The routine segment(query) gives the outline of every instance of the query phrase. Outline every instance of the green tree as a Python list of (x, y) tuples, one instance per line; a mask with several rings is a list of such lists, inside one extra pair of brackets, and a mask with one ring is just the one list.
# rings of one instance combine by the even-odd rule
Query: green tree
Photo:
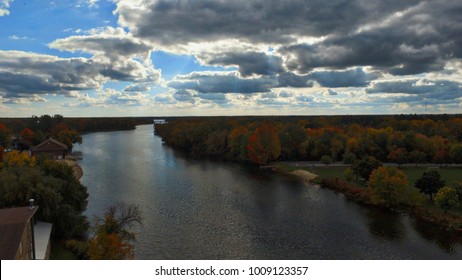
[(462, 182), (455, 182), (452, 187), (455, 191), (456, 189), (458, 201), (459, 203), (459, 207), (462, 208)]
[(102, 259), (106, 260), (121, 259), (130, 259), (134, 258), (134, 247), (131, 242), (135, 240), (135, 233), (131, 231), (131, 230), (134, 225), (142, 223), (142, 216), (138, 206), (133, 204), (117, 203), (117, 204), (108, 208), (105, 213), (103, 218), (97, 217), (95, 219), (95, 223), (93, 227), (94, 236), (89, 240), (88, 255), (90, 259)]
[(301, 143), (305, 141), (306, 135), (304, 129), (300, 125), (294, 124), (288, 124), (283, 126), (280, 130), (279, 135), (281, 146), (281, 159), (286, 159), (293, 160), (297, 158), (298, 154), (298, 149)]
[(327, 155), (323, 155), (320, 160), (321, 163), (325, 165), (329, 165), (332, 164), (332, 160), (331, 156)]
[(436, 170), (430, 170), (425, 172), (424, 172), (420, 178), (415, 182), (415, 187), (420, 190), (420, 192), (424, 193), (425, 194), (429, 194), (431, 202), (433, 199), (433, 194), (437, 193), (439, 189), (440, 189), (444, 186), (445, 182), (441, 180), (441, 176), (439, 172)]
[(457, 145), (453, 145), (450, 151), (450, 156), (453, 163), (462, 163), (462, 144), (455, 144)]
[(367, 156), (360, 160), (357, 160), (352, 166), (352, 168), (357, 178), (360, 177), (364, 179), (364, 180), (368, 180), (370, 175), (374, 169), (378, 168), (382, 165), (380, 161), (379, 161), (373, 157), (369, 156)]
[(442, 187), (436, 194), (435, 199), (435, 203), (446, 212), (456, 207), (458, 200), (458, 196), (456, 190), (450, 187)]
[(373, 171), (370, 177), (368, 184), (371, 194), (372, 199), (375, 203), (393, 207), (399, 204), (405, 200), (405, 189), (408, 184), (408, 180), (405, 174), (400, 170), (395, 167), (379, 167)]
[(354, 172), (351, 167), (349, 167), (345, 169), (344, 174), (345, 179), (349, 182), (352, 180), (353, 180), (354, 174)]
[(357, 159), (356, 155), (352, 153), (345, 153), (343, 157), (343, 163), (348, 164), (353, 164)]
[(73, 175), (72, 169), (68, 166), (60, 163), (49, 161), (46, 163), (47, 167), (40, 165), (16, 164), (22, 160), (22, 156), (18, 156), (18, 161), (14, 161), (14, 164), (6, 166), (0, 170), (0, 208), (24, 206), (28, 204), (29, 199), (34, 198), (39, 208), (37, 213), (38, 218), (46, 222), (53, 223), (53, 235), (57, 240), (83, 236), (88, 227), (86, 218), (83, 214), (86, 208), (88, 195), (86, 188), (77, 181)]

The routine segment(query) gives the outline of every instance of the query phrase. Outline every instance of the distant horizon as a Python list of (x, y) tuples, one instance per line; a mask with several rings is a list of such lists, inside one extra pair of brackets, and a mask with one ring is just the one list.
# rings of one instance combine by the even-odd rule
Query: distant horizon
[(460, 1), (382, 0), (318, 1), (235, 0), (231, 1), (201, 0), (192, 1), (132, 0), (20, 1), (16, 0), (0, 0), (0, 41), (0, 115), (8, 117), (22, 117), (47, 114), (59, 114), (78, 117), (114, 117), (156, 115), (182, 116), (249, 115), (446, 114), (462, 113), (462, 5)]
[[(275, 114), (271, 115), (156, 115), (124, 116), (71, 116), (61, 115), (65, 118), (184, 118), (191, 117), (195, 118), (208, 117), (333, 117), (356, 116), (358, 117), (363, 116), (441, 116), (445, 115), (450, 116), (462, 116), (462, 112), (460, 113), (418, 113), (402, 114), (403, 113), (390, 114), (344, 114), (306, 115), (289, 115), (291, 114), (284, 115), (280, 114), (280, 115)], [(34, 115), (26, 117), (27, 116), (9, 117), (0, 116), (0, 119), (16, 119), (14, 118), (22, 119), (31, 118), (35, 116), (39, 117), (43, 115), (48, 115), (53, 116), (56, 114), (43, 114), (41, 115)]]

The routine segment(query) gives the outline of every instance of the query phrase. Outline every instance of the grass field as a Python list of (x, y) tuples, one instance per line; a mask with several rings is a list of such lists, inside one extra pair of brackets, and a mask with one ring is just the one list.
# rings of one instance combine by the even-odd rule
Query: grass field
[[(314, 166), (316, 167), (307, 166), (299, 167), (286, 165), (282, 163), (279, 165), (286, 171), (290, 172), (295, 170), (300, 169), (306, 170), (319, 176), (317, 180), (321, 180), (323, 178), (344, 178), (344, 172), (347, 167), (343, 166)], [(454, 182), (462, 182), (462, 167), (441, 167), (437, 169), (440, 173), (443, 180), (445, 180), (446, 185), (450, 186)], [(428, 170), (428, 167), (418, 167), (406, 166), (398, 168), (405, 173), (408, 178), (409, 182), (409, 186), (414, 186), (415, 181), (426, 171)], [(365, 185), (365, 181), (357, 181), (358, 184)]]

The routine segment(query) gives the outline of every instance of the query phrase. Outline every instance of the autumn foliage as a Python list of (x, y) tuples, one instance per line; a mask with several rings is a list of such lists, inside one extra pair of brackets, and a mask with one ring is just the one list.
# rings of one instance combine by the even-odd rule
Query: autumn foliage
[(103, 218), (96, 218), (95, 223), (93, 227), (94, 235), (89, 241), (87, 254), (90, 259), (99, 260), (109, 260), (134, 259), (134, 245), (130, 242), (135, 240), (135, 234), (129, 230), (134, 224), (141, 224), (141, 213), (138, 206), (132, 204), (128, 205), (124, 203), (117, 203), (117, 204), (109, 207), (106, 212)]
[(462, 122), (461, 116), (436, 115), (426, 116), (411, 115), (409, 116), (334, 116), (306, 117), (300, 116), (276, 117), (205, 117), (167, 118), (167, 123), (156, 125), (155, 132), (166, 143), (179, 149), (198, 155), (212, 156), (230, 160), (249, 161), (260, 165), (272, 160), (288, 160), (317, 161), (328, 156), (334, 161), (346, 161), (350, 163), (372, 156), (381, 162), (391, 162), (402, 164), (436, 163), (441, 165), (462, 162), (462, 135), (460, 131)]
[(261, 165), (265, 165), (269, 160), (276, 160), (280, 155), (281, 151), (281, 147), (278, 135), (276, 129), (270, 124), (264, 124), (256, 129), (250, 138), (247, 147), (247, 151), (250, 161)]

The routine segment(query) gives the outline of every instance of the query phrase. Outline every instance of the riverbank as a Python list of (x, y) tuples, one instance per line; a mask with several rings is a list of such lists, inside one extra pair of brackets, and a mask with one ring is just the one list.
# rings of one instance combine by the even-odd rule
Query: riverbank
[[(349, 199), (364, 205), (377, 208), (384, 209), (395, 212), (401, 212), (406, 213), (417, 219), (425, 221), (449, 231), (454, 232), (458, 234), (462, 234), (462, 215), (454, 212), (445, 212), (433, 205), (426, 203), (404, 204), (394, 208), (384, 205), (374, 203), (368, 188), (364, 185), (348, 182), (339, 178), (341, 173), (338, 166), (330, 168), (336, 168), (330, 175), (336, 174), (336, 177), (328, 177), (329, 171), (324, 170), (324, 177), (312, 172), (292, 166), (288, 166), (282, 163), (278, 163), (274, 165), (273, 171), (284, 174), (298, 177), (300, 180), (321, 186), (343, 194)], [(326, 169), (330, 167), (323, 166), (322, 169)]]
[(71, 158), (66, 158), (68, 159), (61, 160), (59, 161), (66, 164), (72, 168), (73, 170), (74, 175), (77, 180), (80, 180), (83, 175), (83, 170), (80, 166), (75, 159)]

